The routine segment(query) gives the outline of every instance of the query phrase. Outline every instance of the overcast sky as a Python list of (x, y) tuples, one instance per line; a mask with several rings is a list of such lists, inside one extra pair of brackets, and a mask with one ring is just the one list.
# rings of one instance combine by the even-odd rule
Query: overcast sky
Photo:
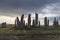
[[(44, 18), (46, 16), (49, 17), (50, 20), (53, 20), (53, 18), (52, 17), (56, 17), (58, 20), (60, 20), (60, 0), (0, 0), (0, 15), (2, 17), (3, 16), (2, 21), (3, 21), (4, 18), (4, 16), (7, 21), (8, 19), (6, 19), (7, 16), (9, 18), (10, 17), (12, 19), (12, 17), (21, 16), (21, 14), (25, 14), (25, 16), (29, 14), (32, 14), (32, 18), (34, 18), (34, 14), (35, 12), (39, 14), (39, 18)], [(9, 19), (10, 20), (10, 19)]]

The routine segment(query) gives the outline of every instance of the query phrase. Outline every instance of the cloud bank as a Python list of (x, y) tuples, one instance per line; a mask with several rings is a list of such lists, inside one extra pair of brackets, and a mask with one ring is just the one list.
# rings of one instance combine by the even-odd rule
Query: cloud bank
[[(59, 21), (60, 19), (60, 0), (0, 0), (0, 16), (8, 16), (6, 17), (11, 16), (9, 17), (13, 16), (11, 17), (21, 16), (21, 14), (25, 14), (25, 16), (29, 14), (32, 14), (32, 18), (34, 18), (34, 16), (33, 16), (35, 12), (39, 14), (39, 18), (43, 18), (46, 16), (51, 20), (53, 20), (53, 18), (51, 17), (56, 17)], [(44, 16), (43, 17), (43, 15), (44, 15)], [(40, 20), (41, 19), (39, 19), (39, 20)]]

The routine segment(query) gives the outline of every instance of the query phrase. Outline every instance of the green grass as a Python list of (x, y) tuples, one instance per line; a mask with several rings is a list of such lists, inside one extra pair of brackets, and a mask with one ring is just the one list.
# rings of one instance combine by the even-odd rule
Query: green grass
[(40, 28), (33, 28), (30, 30), (24, 30), (26, 29), (22, 30), (17, 30), (11, 27), (7, 28), (0, 28), (0, 35), (18, 35), (31, 34), (60, 34), (60, 27), (56, 28), (49, 27), (48, 29)]

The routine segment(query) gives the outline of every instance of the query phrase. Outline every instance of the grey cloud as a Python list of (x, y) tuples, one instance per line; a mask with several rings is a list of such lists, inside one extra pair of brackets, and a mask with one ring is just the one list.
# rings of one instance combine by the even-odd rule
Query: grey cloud
[[(16, 6), (14, 7), (18, 6), (16, 7), (20, 6), (18, 7), (23, 6), (32, 6), (38, 4), (37, 5), (41, 3), (43, 3), (38, 0), (36, 3), (36, 0), (35, 1), (33, 0), (0, 0), (0, 3), (12, 6)], [(37, 3), (37, 2), (38, 2), (39, 3)]]
[[(11, 15), (13, 13), (14, 15), (18, 13), (18, 14), (24, 13), (24, 14), (26, 14), (31, 12), (38, 12), (38, 13), (41, 12), (42, 8), (44, 8), (47, 4), (50, 4), (50, 3), (57, 3), (60, 2), (60, 0), (0, 0), (0, 12), (3, 12), (3, 14), (2, 15), (9, 15), (9, 13), (8, 12), (10, 12)], [(5, 12), (6, 12), (6, 13)], [(16, 12), (16, 13), (15, 13)], [(0, 13), (1, 14), (1, 13)], [(5, 14), (4, 13), (5, 13)]]
[(1, 5), (5, 6), (5, 4), (8, 8), (9, 6), (14, 8), (27, 7), (38, 7), (42, 6), (46, 4), (52, 3), (59, 2), (60, 0), (0, 0), (0, 5)]

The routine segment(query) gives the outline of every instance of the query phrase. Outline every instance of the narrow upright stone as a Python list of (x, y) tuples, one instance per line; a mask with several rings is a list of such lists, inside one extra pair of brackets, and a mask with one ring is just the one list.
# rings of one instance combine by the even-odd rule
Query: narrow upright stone
[(45, 29), (48, 29), (48, 24), (47, 17), (45, 17), (44, 21)]
[(21, 18), (20, 29), (23, 29), (24, 27), (24, 14), (22, 14)]
[(38, 15), (39, 14), (35, 13), (35, 27), (38, 27)]
[(57, 27), (57, 22), (55, 17), (54, 19), (53, 26), (56, 27)]
[(48, 21), (48, 28), (49, 26), (49, 19)]
[(31, 29), (31, 14), (29, 14), (28, 17), (28, 29)]
[(24, 29), (25, 27), (25, 21), (24, 19), (23, 23)]
[(17, 17), (15, 21), (15, 28), (17, 28), (18, 30), (19, 26), (19, 18)]
[(39, 22), (39, 28), (40, 26), (40, 20)]
[(33, 20), (32, 25), (34, 28), (35, 26), (35, 20)]
[(56, 23), (56, 24), (58, 28), (59, 24), (58, 19)]

